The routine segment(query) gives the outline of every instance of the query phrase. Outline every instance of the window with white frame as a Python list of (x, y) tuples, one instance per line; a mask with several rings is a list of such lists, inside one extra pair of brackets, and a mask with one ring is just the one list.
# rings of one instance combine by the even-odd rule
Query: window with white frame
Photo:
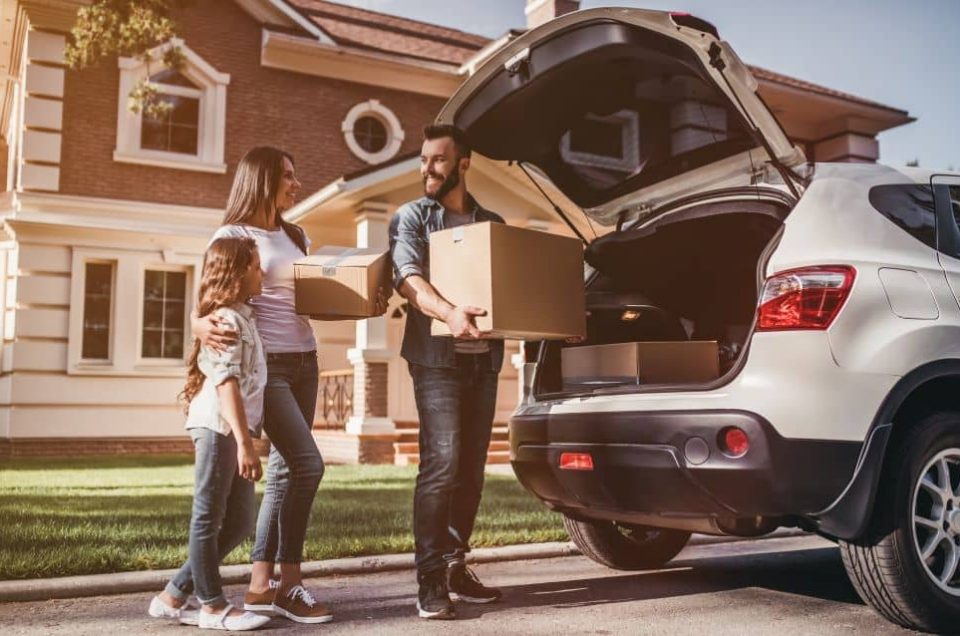
[(353, 154), (371, 165), (381, 163), (394, 157), (399, 150), (404, 139), (404, 133), (399, 120), (393, 112), (377, 100), (371, 100), (353, 106), (341, 124), (346, 144)]
[(184, 350), (187, 298), (186, 294), (187, 284), (187, 272), (147, 269), (144, 273), (144, 285), (141, 330), (141, 357), (145, 359), (166, 359), (183, 360)]
[(200, 106), (202, 95), (201, 89), (179, 72), (173, 69), (166, 69), (150, 77), (150, 82), (160, 90), (156, 100), (168, 106), (161, 116), (151, 116), (145, 113), (141, 117), (141, 149), (193, 155), (197, 154), (199, 146)]
[(182, 376), (189, 341), (189, 315), (198, 281), (202, 256), (198, 254), (182, 254), (167, 249), (161, 252), (75, 247), (73, 253), (68, 348), (68, 373), (77, 375), (164, 376)]
[(92, 261), (85, 264), (85, 278), (83, 300), (83, 318), (81, 356), (84, 360), (97, 361), (105, 361), (110, 359), (110, 339), (113, 313), (114, 263), (106, 261)]
[[(135, 163), (190, 170), (225, 173), (224, 152), (226, 121), (226, 88), (230, 81), (230, 76), (215, 69), (177, 38), (148, 52), (146, 59), (119, 57), (120, 81), (118, 107), (117, 146), (113, 156), (116, 161)], [(168, 105), (162, 117), (152, 117), (143, 112), (133, 112), (128, 107), (131, 91), (146, 79), (156, 91), (158, 100)], [(165, 53), (173, 46), (179, 47), (183, 61), (180, 69), (168, 68), (163, 61)]]

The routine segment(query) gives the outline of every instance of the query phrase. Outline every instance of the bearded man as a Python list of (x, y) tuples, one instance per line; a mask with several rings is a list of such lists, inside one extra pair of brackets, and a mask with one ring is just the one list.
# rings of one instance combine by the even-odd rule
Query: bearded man
[[(408, 363), (413, 382), (419, 421), (420, 460), (414, 500), (414, 528), (418, 590), (417, 608), (420, 618), (447, 619), (455, 616), (451, 595), (464, 602), (487, 603), (500, 599), (501, 591), (482, 585), (464, 561), (482, 493), (485, 465), (495, 411), (498, 379), (504, 352), (503, 341), (482, 339), (474, 318), (486, 314), (485, 308), (452, 305), (430, 283), (429, 242), (431, 232), (483, 221), (504, 222), (500, 216), (482, 208), (467, 191), (466, 174), (470, 166), (471, 149), (465, 134), (453, 126), (432, 125), (425, 128), (421, 154), (421, 171), (425, 196), (400, 207), (391, 221), (389, 232), (396, 288), (409, 303), (401, 354)], [(454, 337), (431, 337), (431, 319), (444, 321)]]

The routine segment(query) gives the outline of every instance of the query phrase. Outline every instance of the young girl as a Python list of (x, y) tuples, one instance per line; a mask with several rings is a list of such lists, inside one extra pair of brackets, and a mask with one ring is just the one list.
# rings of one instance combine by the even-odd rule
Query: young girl
[[(264, 395), (264, 429), (271, 441), (267, 475), (252, 554), (253, 566), (249, 590), (244, 599), (244, 608), (253, 611), (269, 611), (299, 623), (324, 623), (333, 619), (330, 609), (311, 594), (303, 584), (301, 565), (310, 510), (324, 472), (324, 464), (312, 434), (318, 387), (318, 366), (315, 338), (308, 319), (295, 313), (293, 262), (307, 254), (310, 243), (302, 229), (283, 219), (282, 213), (293, 206), (300, 187), (291, 155), (278, 148), (262, 146), (250, 149), (238, 164), (222, 227), (215, 232), (214, 238), (247, 237), (256, 241), (264, 266), (263, 293), (252, 302), (267, 358), (267, 383)], [(192, 332), (204, 346), (215, 349), (233, 341), (233, 329), (213, 315), (199, 315), (192, 318)], [(276, 589), (270, 584), (276, 563), (280, 564), (280, 581)]]
[[(195, 341), (189, 361), (187, 381), (182, 396), (189, 404), (186, 426), (195, 444), (195, 487), (189, 539), (189, 558), (162, 592), (151, 601), (149, 613), (153, 617), (172, 618), (207, 629), (242, 631), (258, 629), (271, 618), (234, 608), (223, 595), (219, 566), (224, 557), (253, 532), (255, 524), (254, 482), (261, 478), (262, 468), (251, 439), (260, 436), (264, 393), (267, 373), (263, 347), (255, 326), (252, 309), (245, 301), (261, 292), (263, 274), (256, 244), (251, 238), (221, 238), (212, 242), (205, 255), (197, 311), (198, 316), (214, 315), (237, 332), (239, 338), (231, 345), (216, 351)], [(193, 590), (201, 604), (199, 611), (185, 609), (185, 601)]]

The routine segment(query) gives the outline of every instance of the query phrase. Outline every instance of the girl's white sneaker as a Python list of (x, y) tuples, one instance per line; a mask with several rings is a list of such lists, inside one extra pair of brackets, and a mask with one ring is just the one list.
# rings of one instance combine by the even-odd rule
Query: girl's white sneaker
[(234, 606), (228, 603), (220, 613), (215, 614), (199, 611), (199, 628), (227, 631), (249, 631), (258, 629), (270, 621), (270, 617), (260, 615), (247, 611), (240, 615), (231, 616), (230, 613)]
[(167, 604), (158, 596), (154, 596), (148, 609), (148, 613), (151, 617), (175, 620), (179, 620), (180, 623), (188, 625), (197, 625), (198, 618), (197, 611), (191, 607), (189, 601), (179, 608), (174, 607)]

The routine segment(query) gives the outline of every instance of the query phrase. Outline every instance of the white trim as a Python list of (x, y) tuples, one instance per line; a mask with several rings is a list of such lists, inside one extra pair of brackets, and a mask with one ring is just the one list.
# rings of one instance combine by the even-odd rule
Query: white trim
[(8, 220), (45, 223), (62, 226), (117, 230), (128, 230), (151, 234), (174, 234), (186, 236), (208, 236), (222, 223), (223, 209), (162, 204), (144, 201), (135, 201), (37, 193), (16, 193), (11, 202), (12, 214), (8, 216)]
[[(375, 99), (355, 105), (347, 114), (341, 125), (341, 129), (348, 147), (355, 156), (372, 165), (383, 163), (396, 155), (402, 145), (405, 135), (399, 120), (393, 112)], [(381, 122), (386, 129), (387, 137), (384, 148), (375, 153), (370, 153), (360, 146), (355, 137), (354, 128), (358, 120), (367, 116), (372, 117)]]
[[(224, 158), (226, 119), (226, 88), (231, 80), (230, 75), (218, 71), (188, 47), (178, 38), (173, 38), (168, 42), (160, 45), (148, 52), (149, 64), (137, 58), (118, 57), (120, 76), (118, 99), (117, 144), (113, 157), (115, 161), (168, 168), (224, 174), (227, 170)], [(199, 87), (195, 89), (158, 83), (162, 93), (199, 98), (197, 153), (194, 155), (143, 149), (141, 145), (142, 113), (132, 113), (127, 106), (130, 92), (141, 81), (148, 78), (149, 70), (162, 70), (162, 56), (173, 47), (178, 47), (184, 55), (183, 75)], [(150, 64), (159, 64), (159, 68), (151, 69)]]
[(419, 157), (413, 157), (408, 159), (382, 168), (356, 178), (347, 180), (342, 177), (324, 187), (308, 197), (283, 214), (284, 219), (293, 223), (299, 222), (312, 213), (315, 209), (340, 195), (364, 188), (371, 185), (389, 180), (419, 170)]
[(193, 158), (177, 154), (151, 150), (142, 150), (138, 153), (128, 154), (117, 151), (113, 152), (113, 161), (174, 169), (189, 170), (219, 174), (225, 174), (228, 166), (224, 163), (216, 164), (210, 164), (194, 160)]
[(315, 37), (321, 42), (327, 44), (336, 44), (323, 30), (288, 4), (282, 0), (268, 0), (270, 4), (283, 13), (298, 25)]
[(345, 46), (328, 44), (285, 33), (281, 33), (264, 28), (262, 34), (260, 63), (263, 67), (375, 86), (379, 89), (390, 88), (412, 93), (416, 93), (448, 98), (453, 94), (463, 79), (458, 66), (414, 59)]

